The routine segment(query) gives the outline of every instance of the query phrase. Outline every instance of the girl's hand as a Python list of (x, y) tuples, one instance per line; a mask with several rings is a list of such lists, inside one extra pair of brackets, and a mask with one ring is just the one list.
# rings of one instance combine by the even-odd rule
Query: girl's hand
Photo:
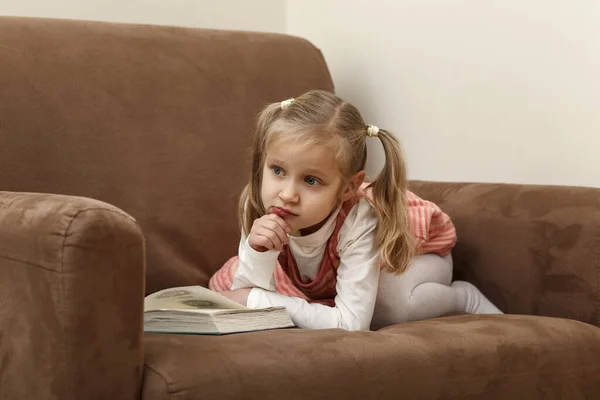
[(284, 219), (277, 215), (273, 214), (267, 214), (255, 220), (248, 238), (248, 243), (255, 251), (264, 252), (273, 249), (281, 251), (284, 245), (288, 243), (288, 239), (287, 235), (291, 230), (290, 226)]
[(251, 290), (250, 288), (246, 288), (244, 289), (236, 289), (238, 290), (220, 292), (218, 293), (244, 306), (247, 306), (247, 300)]

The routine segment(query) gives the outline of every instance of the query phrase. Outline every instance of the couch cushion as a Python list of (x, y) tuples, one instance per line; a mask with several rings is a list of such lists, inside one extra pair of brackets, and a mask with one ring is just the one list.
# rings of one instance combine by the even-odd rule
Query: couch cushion
[(143, 400), (165, 400), (176, 394), (177, 400), (208, 399), (363, 399), (367, 398), (388, 399), (409, 398), (430, 399), (483, 398), (487, 399), (594, 398), (600, 389), (600, 328), (572, 320), (514, 315), (492, 316), (462, 315), (397, 325), (374, 332), (351, 332), (340, 330), (286, 330), (258, 332), (220, 337), (146, 334), (146, 361)]

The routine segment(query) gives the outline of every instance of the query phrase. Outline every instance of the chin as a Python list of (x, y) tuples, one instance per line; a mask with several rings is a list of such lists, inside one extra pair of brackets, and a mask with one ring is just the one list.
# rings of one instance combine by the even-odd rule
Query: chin
[(292, 223), (288, 222), (288, 223), (290, 226), (292, 232), (294, 232), (298, 231), (302, 229), (304, 229), (304, 227), (297, 224)]
[(300, 232), (304, 230), (307, 228), (303, 225), (301, 225), (290, 223), (288, 222), (290, 226), (291, 230), (290, 235), (294, 236), (295, 235), (299, 235), (302, 233)]

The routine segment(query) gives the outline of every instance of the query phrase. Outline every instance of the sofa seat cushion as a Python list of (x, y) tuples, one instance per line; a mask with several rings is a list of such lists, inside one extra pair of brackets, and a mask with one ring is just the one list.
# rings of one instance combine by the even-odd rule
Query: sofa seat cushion
[(218, 337), (212, 336), (147, 334), (145, 338), (145, 374), (142, 399), (146, 400), (246, 399), (392, 399), (405, 398), (438, 399), (473, 398), (497, 399), (516, 398), (533, 399), (551, 397), (568, 393), (570, 399), (594, 398), (600, 388), (600, 328), (572, 320), (543, 317), (512, 315), (487, 316), (461, 315), (396, 325), (376, 331), (310, 330), (294, 329), (257, 332)]

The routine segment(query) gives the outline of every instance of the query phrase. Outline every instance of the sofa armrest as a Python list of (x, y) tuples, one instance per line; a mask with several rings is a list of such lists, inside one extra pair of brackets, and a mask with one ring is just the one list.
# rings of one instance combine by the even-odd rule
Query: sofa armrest
[(0, 192), (0, 399), (57, 399), (70, 400), (93, 399), (139, 399), (143, 360), (142, 329), (145, 261), (143, 236), (134, 219), (117, 208), (102, 202), (86, 198), (47, 194)]
[(478, 183), (452, 183), (413, 181), (410, 189), (422, 197), (438, 204), (452, 219), (457, 229), (458, 242), (453, 252), (455, 263), (455, 278), (468, 280), (474, 283), (496, 304), (505, 312), (570, 318), (600, 326), (600, 188)]

